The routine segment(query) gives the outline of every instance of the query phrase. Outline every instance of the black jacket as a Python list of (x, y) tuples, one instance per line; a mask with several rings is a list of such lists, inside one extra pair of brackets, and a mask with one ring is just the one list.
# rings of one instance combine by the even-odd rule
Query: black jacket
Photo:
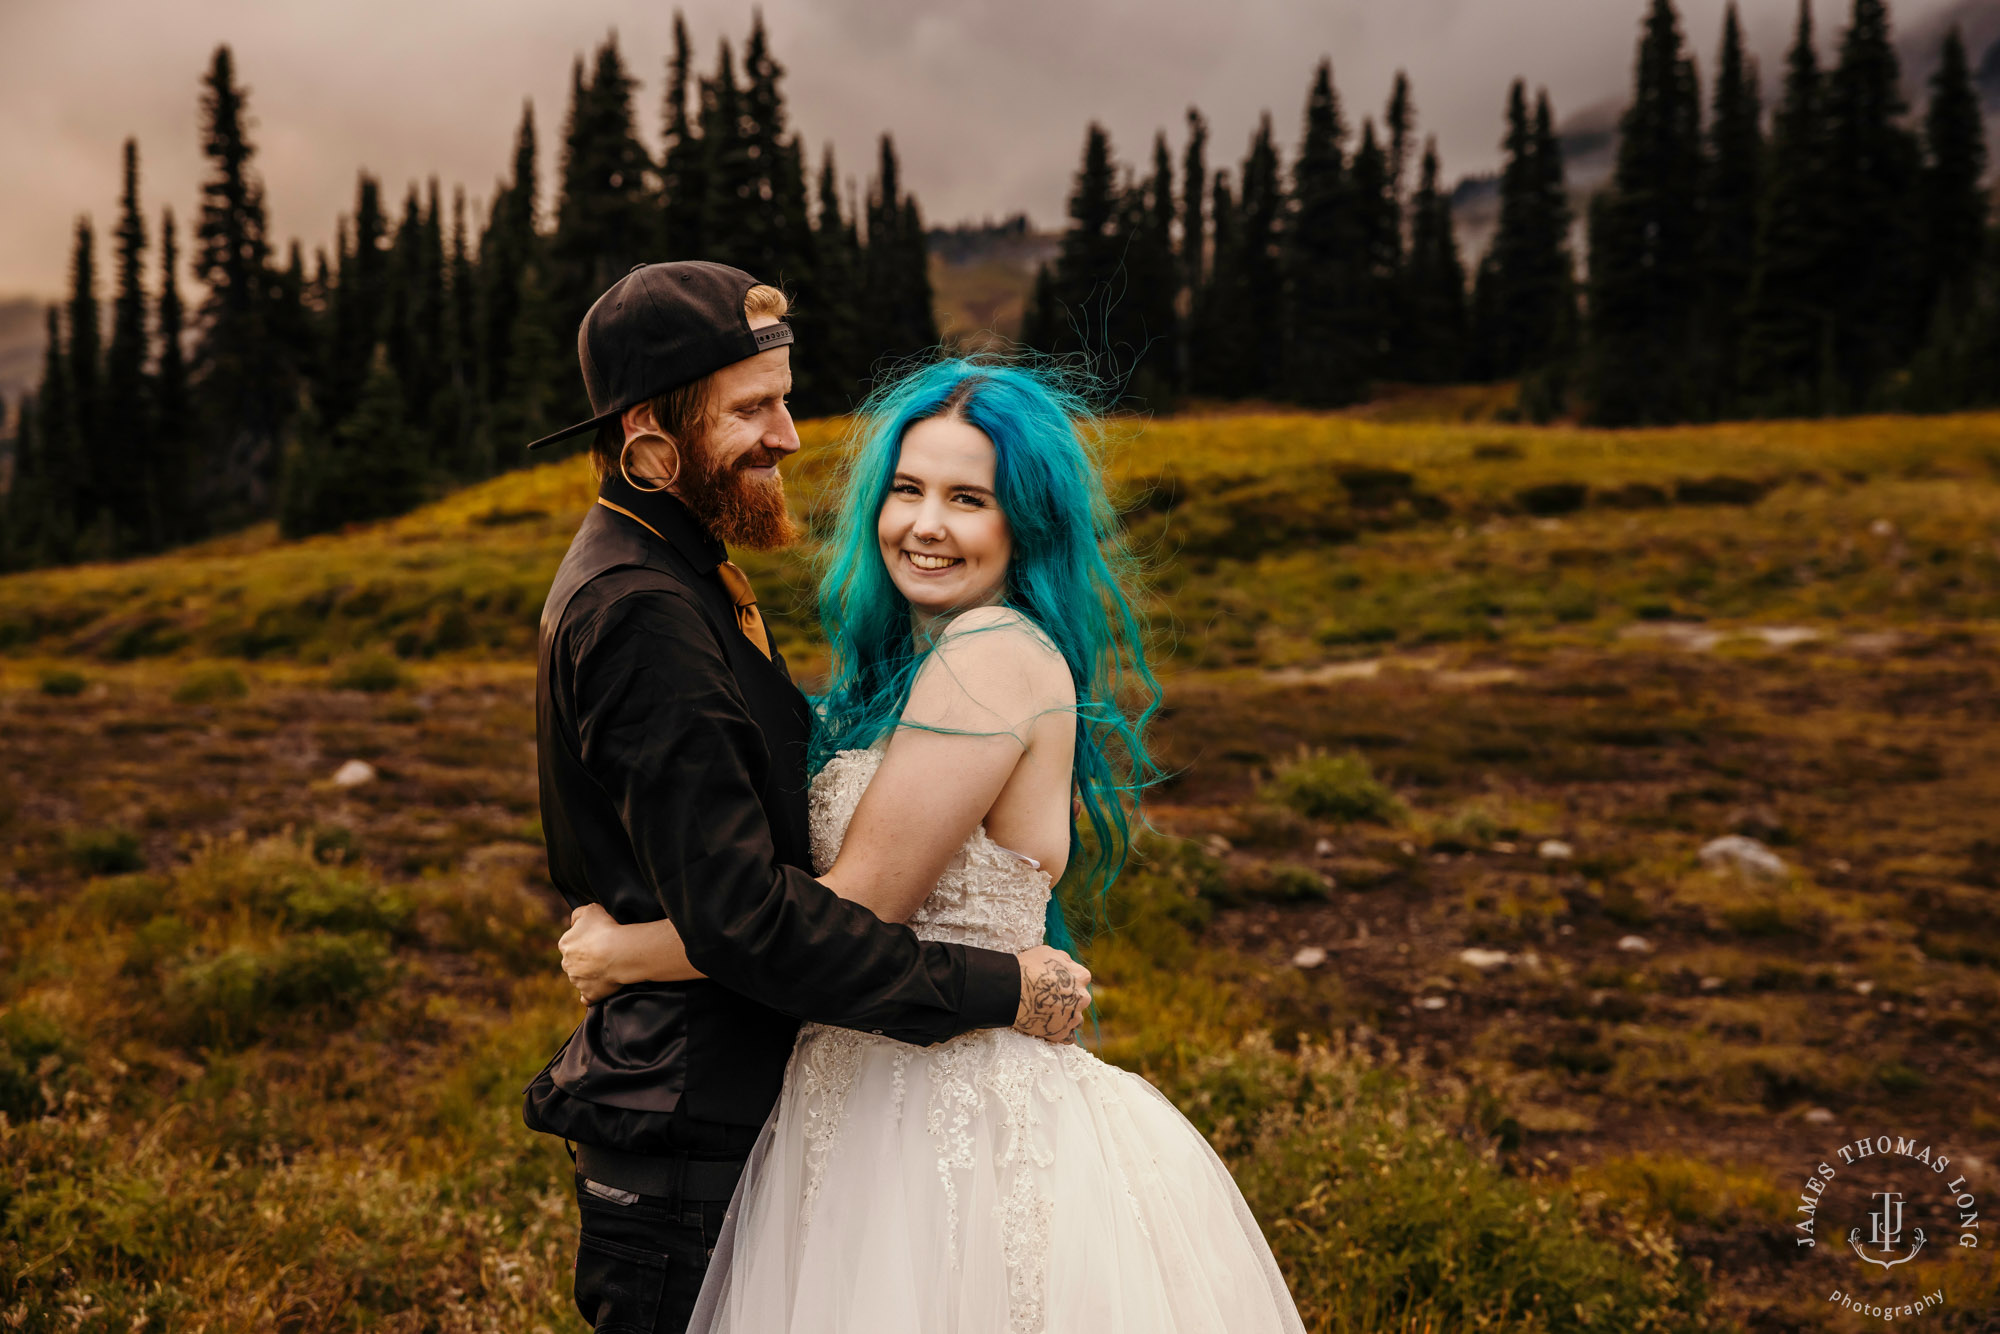
[(757, 1127), (774, 1105), (799, 1020), (808, 1019), (930, 1044), (975, 1028), (1011, 1025), (1019, 1002), (1019, 969), (1013, 955), (926, 941), (828, 890), (811, 876), (806, 797), (810, 710), (775, 650), (768, 661), (744, 636), (715, 570), (726, 552), (674, 497), (636, 490), (614, 474), (599, 493), (645, 521), (594, 504), (556, 575), (541, 620), (536, 706), (540, 802), (552, 880), (571, 905), (597, 901), (620, 923), (672, 919), (704, 981), (629, 986), (597, 1005), (527, 1092), (526, 1119), (534, 1129), (637, 1153), (700, 1146), (703, 1127)]

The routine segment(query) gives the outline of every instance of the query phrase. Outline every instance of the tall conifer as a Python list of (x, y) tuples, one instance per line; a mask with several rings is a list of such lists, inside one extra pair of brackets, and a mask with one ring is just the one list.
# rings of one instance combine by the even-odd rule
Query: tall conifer
[(1926, 297), (1955, 306), (1970, 294), (1985, 235), (1990, 203), (1981, 188), (1987, 157), (1982, 118), (1960, 31), (1955, 24), (1944, 38), (1939, 66), (1932, 77), (1924, 120), (1926, 158), (1922, 196), (1924, 252), (1928, 260)]
[(1192, 342), (1196, 300), (1205, 280), (1205, 248), (1207, 240), (1205, 205), (1208, 188), (1206, 157), (1207, 123), (1197, 108), (1190, 106), (1186, 114), (1188, 137), (1182, 164), (1180, 223), (1181, 293), (1177, 306), (1180, 317), (1180, 335), (1176, 348), (1177, 383), (1184, 389), (1193, 384)]
[(1833, 398), (1833, 289), (1841, 280), (1833, 228), (1829, 225), (1828, 142), (1824, 119), (1824, 88), (1814, 44), (1809, 0), (1800, 0), (1797, 25), (1773, 125), (1744, 340), (1742, 380), (1748, 403), (1769, 412), (1829, 411)]
[(921, 218), (914, 200), (901, 189), (899, 164), (892, 138), (885, 133), (880, 140), (877, 172), (869, 186), (867, 202), (867, 231), (863, 256), (863, 342), (879, 356), (908, 357), (931, 349), (938, 340)]
[(1108, 134), (1095, 120), (1087, 127), (1083, 151), (1067, 203), (1068, 220), (1047, 285), (1048, 305), (1039, 306), (1031, 321), (1045, 351), (1068, 353), (1081, 350), (1098, 357), (1110, 351), (1109, 310), (1123, 300), (1126, 283), (1122, 268), (1126, 240), (1119, 228), (1121, 194)]
[(1719, 416), (1731, 411), (1739, 396), (1744, 321), (1750, 294), (1765, 163), (1758, 74), (1755, 62), (1743, 50), (1736, 6), (1731, 2), (1726, 11), (1710, 121), (1703, 196), (1702, 282), (1700, 328), (1705, 345), (1701, 365), (1702, 413)]
[(1318, 63), (1307, 99), (1299, 153), (1293, 168), (1293, 209), (1285, 237), (1286, 393), (1309, 405), (1352, 402), (1364, 394), (1369, 370), (1353, 319), (1356, 291), (1358, 234), (1344, 148), (1346, 133), (1328, 59)]
[(66, 363), (70, 434), (67, 446), (75, 471), (75, 528), (84, 556), (104, 559), (117, 554), (114, 525), (110, 505), (113, 485), (107, 455), (107, 426), (100, 313), (96, 290), (94, 230), (88, 216), (76, 223), (67, 314), (68, 341)]
[(1839, 61), (1827, 81), (1826, 110), (1830, 196), (1834, 208), (1825, 221), (1832, 232), (1840, 280), (1833, 290), (1837, 407), (1858, 407), (1870, 402), (1890, 370), (1904, 361), (1918, 343), (1923, 269), (1918, 218), (1910, 203), (1919, 189), (1920, 151), (1916, 137), (1904, 123), (1906, 110), (1885, 0), (1854, 0), (1851, 21), (1842, 38)]
[(161, 221), (161, 278), (156, 314), (158, 352), (154, 375), (153, 444), (147, 455), (147, 488), (159, 521), (158, 540), (165, 545), (184, 540), (199, 530), (191, 512), (195, 442), (188, 374), (183, 345), (185, 314), (178, 287), (179, 256), (175, 220), (171, 209), (165, 209)]
[(145, 379), (148, 333), (148, 304), (142, 277), (147, 237), (139, 202), (137, 141), (128, 138), (124, 146), (123, 178), (116, 241), (116, 269), (111, 340), (106, 355), (105, 423), (103, 441), (106, 490), (118, 531), (121, 550), (157, 546), (156, 526), (145, 484), (145, 458), (151, 447), (151, 426)]
[(1441, 190), (1435, 140), (1427, 140), (1417, 187), (1410, 206), (1411, 243), (1403, 288), (1408, 312), (1408, 334), (1397, 373), (1419, 383), (1447, 382), (1459, 378), (1464, 369), (1467, 312), (1464, 269), (1455, 238), (1449, 197)]
[(1694, 64), (1683, 48), (1678, 18), (1669, 0), (1651, 0), (1636, 57), (1633, 100), (1621, 118), (1617, 163), (1610, 186), (1592, 200), (1589, 251), (1590, 325), (1587, 395), (1595, 421), (1609, 425), (1674, 422), (1695, 415), (1702, 398), (1697, 372), (1701, 222), (1698, 204), (1702, 182), (1701, 115)]
[(692, 259), (704, 254), (703, 224), (707, 188), (703, 170), (704, 151), (697, 122), (690, 116), (689, 101), (693, 89), (692, 55), (684, 15), (676, 8), (673, 29), (673, 51), (669, 58), (663, 102), (662, 203), (662, 259)]

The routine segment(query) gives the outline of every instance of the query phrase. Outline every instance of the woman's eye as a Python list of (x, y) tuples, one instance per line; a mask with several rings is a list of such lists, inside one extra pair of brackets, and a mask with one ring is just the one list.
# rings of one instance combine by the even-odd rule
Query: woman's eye
[(962, 502), (977, 507), (984, 507), (984, 497), (971, 493), (961, 493), (955, 498)]

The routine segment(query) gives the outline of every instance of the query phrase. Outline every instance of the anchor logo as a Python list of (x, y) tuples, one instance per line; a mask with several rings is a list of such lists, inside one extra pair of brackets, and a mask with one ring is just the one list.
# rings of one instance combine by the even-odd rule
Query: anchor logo
[[(1904, 1197), (1900, 1192), (1886, 1190), (1875, 1192), (1873, 1198), (1880, 1202), (1879, 1207), (1868, 1214), (1871, 1225), (1869, 1244), (1887, 1254), (1893, 1254), (1902, 1237)], [(1915, 1241), (1906, 1254), (1894, 1259), (1877, 1258), (1866, 1253), (1860, 1241), (1860, 1227), (1850, 1230), (1849, 1240), (1856, 1254), (1866, 1262), (1888, 1269), (1910, 1261), (1924, 1246), (1926, 1239), (1922, 1228), (1913, 1229)]]

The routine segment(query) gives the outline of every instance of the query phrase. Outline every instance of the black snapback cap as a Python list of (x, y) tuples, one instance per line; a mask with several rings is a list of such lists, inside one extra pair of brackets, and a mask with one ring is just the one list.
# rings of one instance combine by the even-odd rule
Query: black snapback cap
[(565, 440), (597, 427), (631, 407), (739, 361), (794, 342), (792, 327), (783, 322), (752, 330), (744, 311), (744, 297), (759, 280), (736, 268), (705, 260), (639, 264), (601, 295), (586, 314), (578, 331), (578, 352), (593, 417), (528, 444), (530, 450)]

